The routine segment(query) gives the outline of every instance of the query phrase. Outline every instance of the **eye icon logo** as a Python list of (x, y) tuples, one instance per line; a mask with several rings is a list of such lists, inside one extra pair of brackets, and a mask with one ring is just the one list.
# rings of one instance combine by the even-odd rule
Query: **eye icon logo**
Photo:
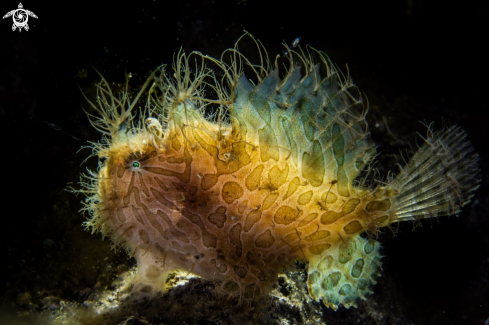
[(11, 16), (12, 16), (14, 24), (12, 26), (12, 30), (14, 31), (18, 28), (20, 33), (23, 27), (27, 32), (29, 29), (29, 27), (27, 23), (28, 21), (28, 17), (30, 16), (37, 19), (38, 17), (31, 11), (23, 9), (23, 7), (22, 3), (19, 3), (18, 8), (9, 12), (3, 16), (3, 19), (7, 18)]

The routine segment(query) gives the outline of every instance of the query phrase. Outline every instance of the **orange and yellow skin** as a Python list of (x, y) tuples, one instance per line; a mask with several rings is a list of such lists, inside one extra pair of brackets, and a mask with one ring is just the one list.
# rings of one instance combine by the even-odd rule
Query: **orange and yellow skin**
[[(287, 265), (296, 260), (320, 260), (325, 251), (349, 241), (364, 229), (381, 226), (388, 221), (391, 204), (376, 200), (373, 194), (365, 190), (351, 188), (352, 196), (345, 198), (339, 194), (333, 181), (326, 182), (321, 186), (313, 188), (284, 152), (279, 162), (272, 160), (264, 162), (257, 142), (247, 138), (245, 143), (227, 136), (219, 138), (211, 136), (214, 132), (197, 128), (186, 128), (186, 135), (176, 123), (164, 135), (157, 149), (152, 143), (149, 131), (126, 137), (126, 141), (116, 142), (106, 151), (107, 162), (100, 172), (100, 185), (102, 202), (107, 213), (105, 222), (111, 229), (111, 235), (115, 242), (123, 241), (139, 260), (163, 260), (138, 272), (138, 281), (159, 289), (169, 270), (182, 269), (212, 280), (219, 284), (223, 291), (250, 298), (262, 291), (267, 291)], [(372, 202), (382, 205), (383, 213), (372, 213)]]
[[(295, 65), (289, 53), (290, 67), (285, 76), (280, 79), (278, 69), (255, 71), (258, 81), (254, 86), (244, 76), (240, 64), (248, 60), (238, 55), (231, 64), (194, 53), (217, 64), (224, 72), (228, 82), (219, 81), (203, 66), (193, 75), (189, 68), (189, 56), (179, 53), (174, 64), (174, 78), (166, 76), (164, 66), (159, 77), (151, 76), (144, 86), (155, 80), (149, 91), (146, 110), (136, 117), (131, 112), (145, 89), (130, 103), (126, 92), (120, 100), (113, 95), (104, 78), (98, 87), (98, 107), (91, 103), (102, 117), (90, 120), (96, 128), (106, 133), (103, 144), (94, 145), (101, 162), (99, 171), (84, 184), (90, 195), (86, 208), (93, 217), (85, 224), (110, 236), (116, 245), (121, 245), (138, 260), (137, 273), (131, 281), (142, 292), (164, 291), (168, 274), (174, 270), (183, 270), (213, 281), (219, 293), (245, 300), (255, 299), (270, 290), (280, 273), (294, 261), (301, 260), (308, 262), (308, 284), (310, 296), (332, 308), (355, 306), (356, 298), (365, 299), (375, 281), (380, 265), (379, 243), (367, 237), (394, 222), (438, 215), (456, 214), (470, 199), (479, 182), (471, 176), (476, 173), (476, 158), (464, 157), (471, 147), (458, 127), (427, 135), (425, 144), (396, 178), (368, 186), (359, 176), (375, 157), (375, 149), (368, 130), (362, 96), (349, 77), (343, 77), (321, 52), (317, 52), (328, 73), (323, 79), (318, 65), (309, 57), (300, 56), (303, 67)], [(220, 104), (218, 113), (209, 119), (204, 117), (205, 103)], [(207, 87), (218, 93), (218, 99), (206, 99), (203, 92)], [(458, 166), (452, 154), (462, 157)]]

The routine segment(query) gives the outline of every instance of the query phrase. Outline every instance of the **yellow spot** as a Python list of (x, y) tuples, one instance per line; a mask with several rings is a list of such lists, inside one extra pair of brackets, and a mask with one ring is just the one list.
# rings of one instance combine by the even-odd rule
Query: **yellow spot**
[(304, 152), (303, 156), (302, 173), (303, 177), (309, 181), (312, 186), (317, 187), (323, 183), (325, 170), (325, 163), (324, 156), (320, 142), (316, 139), (313, 143), (312, 153)]
[(355, 220), (356, 221), (353, 221), (348, 224), (343, 228), (346, 234), (353, 234), (358, 232), (362, 230), (363, 228), (359, 222)]
[(218, 178), (217, 174), (205, 174), (202, 179), (201, 183), (201, 187), (203, 190), (207, 190), (211, 188), (217, 183), (218, 179)]
[(238, 208), (238, 212), (241, 214), (243, 214), (245, 211), (247, 207), (248, 201), (249, 200), (243, 200), (245, 201), (241, 202)]
[(292, 208), (288, 206), (281, 206), (276, 212), (274, 218), (275, 222), (278, 224), (288, 225), (297, 219), (302, 214), (300, 210)]
[(308, 215), (298, 224), (297, 228), (298, 227), (302, 227), (308, 224), (315, 219), (318, 215), (317, 213), (312, 213)]
[(290, 245), (293, 242), (299, 238), (300, 233), (299, 233), (295, 231), (289, 234), (288, 234), (279, 240), (279, 241), (276, 247), (278, 249), (286, 245)]
[(310, 235), (305, 238), (306, 240), (312, 242), (320, 240), (328, 237), (329, 235), (330, 237), (330, 232), (326, 230), (320, 230)]
[(321, 218), (321, 223), (325, 225), (331, 224), (335, 222), (337, 220), (341, 218), (344, 214), (333, 211), (328, 211), (322, 215)]
[(339, 282), (342, 276), (343, 275), (339, 272), (334, 272), (326, 277), (321, 286), (324, 290), (330, 290), (334, 288)]
[(269, 172), (269, 181), (272, 186), (278, 189), (286, 180), (288, 175), (289, 169), (287, 163), (282, 171), (278, 166), (274, 166)]
[(279, 195), (278, 193), (270, 193), (270, 194), (266, 196), (262, 204), (262, 209), (263, 211), (266, 210), (272, 206), (272, 205), (277, 199)]
[(263, 248), (268, 248), (272, 246), (275, 240), (275, 239), (268, 228), (267, 230), (258, 236), (255, 241), (255, 245), (258, 247)]
[(322, 272), (326, 271), (327, 270), (332, 266), (334, 262), (334, 258), (330, 255), (326, 257), (318, 264), (318, 270)]
[(260, 185), (261, 175), (263, 171), (264, 167), (264, 165), (259, 165), (248, 175), (245, 182), (245, 186), (247, 187), (249, 191), (252, 191), (256, 189)]
[(254, 210), (249, 213), (246, 219), (244, 227), (244, 231), (247, 232), (252, 228), (255, 223), (261, 219), (261, 214), (263, 213), (259, 210)]
[(355, 264), (352, 268), (351, 273), (352, 277), (357, 278), (359, 278), (363, 270), (365, 264), (364, 259), (361, 258), (356, 260)]
[(348, 188), (348, 184), (349, 180), (347, 175), (342, 166), (338, 167), (337, 175), (338, 181), (337, 186), (337, 190), (340, 195), (344, 197), (349, 197), (350, 195)]
[(387, 215), (385, 215), (380, 217), (376, 219), (375, 218), (375, 222), (379, 225), (383, 223), (390, 218), (389, 217), (388, 215)]
[(311, 246), (308, 248), (309, 250), (312, 254), (319, 255), (324, 251), (330, 248), (332, 246), (329, 244), (318, 244), (320, 245)]
[(343, 210), (342, 208), (344, 214), (347, 214), (353, 211), (360, 202), (360, 200), (355, 198), (356, 199), (352, 199), (348, 200), (343, 206)]
[(326, 192), (322, 195), (321, 200), (329, 204), (331, 204), (337, 201), (337, 195), (330, 190)]
[(175, 134), (172, 138), (172, 147), (177, 151), (179, 151), (181, 147), (181, 144), (179, 140), (178, 139), (177, 135)]
[(356, 243), (355, 241), (351, 241), (348, 243), (344, 243), (340, 244), (339, 253), (339, 259), (340, 263), (344, 264), (348, 262), (352, 259), (353, 253), (355, 252), (356, 248)]
[(214, 213), (212, 213), (208, 216), (208, 220), (213, 224), (219, 228), (222, 228), (227, 218), (226, 213), (225, 215), (226, 209), (226, 207), (220, 206), (222, 207), (218, 207)]
[(295, 177), (289, 184), (287, 192), (284, 197), (283, 200), (287, 199), (289, 197), (297, 190), (300, 185), (300, 181), (299, 177)]
[(276, 137), (272, 129), (268, 124), (261, 129), (258, 130), (259, 138), (260, 151), (261, 157), (262, 162), (266, 162), (271, 159), (274, 159), (275, 161), (279, 161), (279, 149), (277, 143)]
[(382, 211), (386, 211), (390, 209), (391, 207), (391, 203), (390, 199), (386, 198), (386, 199), (378, 201), (374, 201), (370, 202), (366, 205), (366, 209), (369, 211), (377, 211), (375, 210)]
[(309, 203), (311, 199), (313, 196), (313, 190), (306, 192), (300, 195), (298, 199), (298, 203), (299, 205), (303, 205)]

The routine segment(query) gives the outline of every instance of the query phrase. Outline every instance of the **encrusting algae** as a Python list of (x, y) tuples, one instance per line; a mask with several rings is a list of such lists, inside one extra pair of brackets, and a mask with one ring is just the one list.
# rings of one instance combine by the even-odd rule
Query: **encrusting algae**
[[(189, 56), (179, 51), (170, 73), (165, 65), (151, 75), (133, 101), (127, 91), (116, 97), (104, 77), (97, 87), (97, 103), (89, 102), (98, 115), (88, 115), (93, 126), (104, 134), (101, 142), (93, 144), (94, 153), (100, 158), (98, 171), (82, 177), (83, 193), (87, 194), (85, 206), (91, 217), (86, 226), (111, 238), (115, 245), (120, 245), (137, 259), (137, 272), (131, 280), (134, 289), (151, 295), (164, 290), (168, 274), (177, 268), (213, 281), (218, 293), (245, 302), (268, 293), (282, 271), (298, 260), (308, 262), (308, 289), (311, 296), (331, 308), (356, 306), (356, 300), (369, 294), (381, 267), (380, 244), (373, 239), (380, 228), (402, 221), (458, 214), (478, 187), (477, 157), (460, 126), (453, 126), (434, 132), (430, 125), (419, 149), (394, 178), (392, 173), (383, 181), (371, 176), (372, 162), (376, 154), (365, 117), (367, 112), (362, 95), (349, 76), (343, 75), (322, 52), (309, 47), (305, 51), (286, 48), (287, 67), (280, 73), (278, 55), (273, 66), (262, 44), (247, 34), (257, 45), (260, 63), (254, 65), (238, 51), (238, 41), (234, 49), (227, 49), (218, 60), (193, 51)], [(244, 68), (253, 72), (257, 84), (246, 79)], [(145, 108), (134, 108), (147, 95)], [(208, 105), (216, 106), (209, 115), (205, 113)]]

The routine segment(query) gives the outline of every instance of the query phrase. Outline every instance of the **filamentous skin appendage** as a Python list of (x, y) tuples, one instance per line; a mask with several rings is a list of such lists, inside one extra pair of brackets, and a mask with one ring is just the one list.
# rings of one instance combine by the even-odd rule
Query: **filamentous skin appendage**
[[(85, 208), (91, 216), (85, 226), (106, 235), (137, 259), (137, 272), (130, 280), (136, 290), (153, 293), (164, 291), (168, 274), (175, 270), (183, 270), (213, 281), (219, 294), (246, 302), (268, 293), (280, 274), (298, 259), (308, 263), (308, 289), (311, 296), (331, 308), (356, 306), (357, 297), (363, 299), (370, 293), (381, 266), (380, 244), (373, 239), (380, 228), (402, 221), (458, 214), (478, 187), (477, 159), (464, 131), (458, 126), (446, 127), (436, 133), (430, 125), (418, 150), (397, 175), (375, 180), (358, 176), (363, 171), (367, 176), (376, 154), (365, 117), (367, 111), (361, 94), (348, 75), (344, 76), (329, 60), (325, 54), (309, 47), (304, 51), (286, 46), (284, 70), (278, 68), (281, 59), (270, 60), (261, 43), (245, 33), (257, 44), (260, 63), (252, 63), (235, 48), (226, 50), (219, 60), (197, 52), (177, 54), (171, 70), (164, 65), (150, 76), (139, 93), (132, 99), (127, 90), (116, 97), (104, 77), (97, 87), (98, 95), (95, 103), (88, 101), (96, 113), (88, 115), (93, 126), (104, 134), (101, 142), (93, 144), (94, 153), (100, 158), (99, 170), (81, 178), (86, 195)], [(244, 75), (245, 68), (253, 74), (254, 84)], [(208, 104), (215, 106), (211, 114), (205, 114)], [(146, 106), (136, 109), (136, 104), (144, 101)]]

